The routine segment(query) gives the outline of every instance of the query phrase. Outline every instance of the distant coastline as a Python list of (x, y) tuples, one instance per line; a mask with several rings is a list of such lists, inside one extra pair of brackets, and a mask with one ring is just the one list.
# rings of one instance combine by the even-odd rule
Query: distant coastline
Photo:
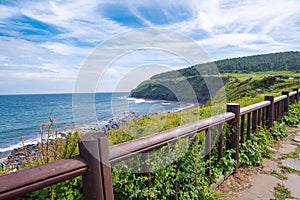
[[(40, 132), (39, 128), (42, 123), (47, 123), (49, 119), (49, 114), (52, 110), (53, 117), (58, 119), (55, 125), (59, 127), (60, 133), (64, 134), (68, 130), (74, 127), (73, 123), (68, 121), (72, 121), (72, 94), (30, 94), (28, 95), (4, 95), (0, 96), (1, 99), (10, 97), (6, 100), (12, 102), (14, 97), (17, 97), (15, 104), (18, 110), (23, 106), (27, 108), (31, 114), (28, 116), (33, 122), (40, 117), (34, 114), (38, 111), (40, 112), (39, 107), (47, 108), (39, 114), (44, 116), (40, 123), (33, 123), (32, 128), (28, 127), (24, 129), (20, 128), (16, 129), (13, 126), (10, 132), (1, 131), (1, 123), (0, 126), (0, 138), (10, 139), (15, 143), (4, 147), (0, 148), (0, 158), (9, 156), (12, 150), (23, 148), (19, 133), (22, 132), (26, 146), (31, 145), (35, 145), (39, 142), (40, 138), (39, 134)], [(103, 120), (97, 121), (78, 128), (85, 132), (102, 132), (112, 128), (117, 128), (127, 121), (133, 118), (149, 114), (149, 109), (155, 105), (160, 105), (157, 107), (161, 107), (163, 112), (171, 112), (183, 110), (195, 105), (187, 104), (181, 105), (177, 102), (130, 98), (128, 97), (128, 93), (109, 93), (94, 94), (102, 101), (96, 101), (96, 106), (99, 106), (97, 110), (101, 109), (100, 105), (104, 107), (110, 106), (112, 96), (116, 95), (115, 100), (124, 105), (130, 106), (132, 110), (137, 110), (137, 112), (130, 111), (112, 115), (112, 113), (110, 109), (105, 110), (106, 114)], [(23, 122), (26, 121), (23, 113), (19, 116), (13, 115), (12, 116), (15, 121)], [(34, 133), (29, 136), (25, 134), (31, 131)], [(42, 105), (37, 106), (38, 102), (42, 102)], [(10, 124), (6, 124), (5, 127), (11, 126)], [(30, 107), (34, 107), (34, 109), (30, 111)], [(27, 122), (23, 125), (26, 125), (31, 122)], [(104, 102), (104, 97), (108, 98)], [(6, 105), (2, 104), (2, 108)], [(13, 138), (9, 138), (9, 136), (13, 136)]]

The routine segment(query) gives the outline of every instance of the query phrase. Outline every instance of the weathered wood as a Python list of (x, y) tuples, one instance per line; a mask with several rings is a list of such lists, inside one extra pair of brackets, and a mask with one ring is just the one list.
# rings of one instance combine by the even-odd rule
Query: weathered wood
[(38, 190), (51, 185), (59, 182), (77, 177), (86, 173), (88, 168), (87, 164), (81, 157), (77, 156), (71, 158), (58, 160), (47, 164), (41, 165), (27, 169), (22, 170), (12, 173), (6, 175), (0, 176), (0, 199), (15, 198), (21, 195)]
[(247, 113), (247, 140), (250, 140), (251, 134), (251, 113)]
[(282, 95), (286, 95), (287, 98), (284, 100), (284, 104), (283, 107), (284, 109), (282, 114), (284, 114), (288, 112), (289, 112), (289, 106), (290, 102), (289, 97), (290, 99), (289, 94), (289, 92), (288, 91), (284, 91), (283, 93), (282, 91)]
[(279, 114), (278, 115), (279, 111), (279, 102), (275, 102), (277, 103), (274, 103), (274, 120), (276, 120), (277, 119)]
[(218, 136), (219, 134), (218, 139), (218, 160), (222, 160), (221, 159), (223, 156), (223, 124), (220, 124), (217, 126), (218, 130)]
[(287, 98), (286, 95), (282, 95), (280, 96), (279, 96), (275, 98), (274, 99), (274, 103), (276, 103), (283, 100)]
[(268, 101), (270, 101), (270, 105), (267, 107), (266, 114), (266, 123), (267, 127), (271, 128), (272, 126), (273, 128), (274, 114), (274, 96), (265, 96), (265, 100)]
[(283, 115), (285, 107), (284, 109), (284, 100), (279, 102), (278, 103), (278, 111), (277, 120), (280, 121)]
[(83, 186), (85, 199), (98, 199), (107, 200), (114, 199), (113, 195), (112, 180), (109, 159), (109, 155), (108, 140), (104, 135), (100, 134), (87, 134), (80, 139), (79, 143), (80, 153), (82, 157), (88, 163), (89, 169), (87, 173), (82, 176), (83, 180)]
[(262, 108), (262, 126), (265, 126), (266, 124), (266, 107)]
[[(107, 137), (99, 134), (95, 136), (93, 133), (80, 139), (79, 145), (81, 154), (82, 155), (68, 159), (64, 159), (43, 165), (2, 176), (0, 176), (0, 199), (15, 198), (26, 193), (34, 191), (65, 180), (71, 179), (77, 176), (83, 175), (83, 179), (84, 191), (86, 199), (103, 199), (107, 200), (114, 199), (112, 184), (111, 167), (110, 165), (111, 161), (117, 162), (142, 152), (146, 152), (175, 141), (181, 138), (188, 137), (200, 131), (206, 130), (205, 145), (206, 159), (210, 161), (211, 157), (212, 141), (211, 128), (217, 125), (219, 134), (218, 143), (218, 159), (221, 159), (223, 155), (223, 139), (222, 124), (227, 121), (233, 128), (229, 141), (230, 147), (236, 150), (233, 156), (238, 166), (238, 156), (239, 140), (244, 141), (244, 130), (245, 116), (247, 113), (247, 138), (250, 139), (250, 128), (252, 123), (252, 130), (255, 131), (260, 121), (269, 127), (273, 126), (274, 116), (279, 117), (285, 112), (289, 111), (289, 104), (299, 100), (299, 90), (294, 88), (294, 92), (283, 92), (281, 97), (266, 96), (264, 102), (256, 104), (240, 109), (239, 104), (227, 104), (227, 113), (212, 117), (166, 131), (141, 138), (117, 145), (115, 145), (109, 148)], [(143, 166), (147, 173), (150, 172), (149, 152), (144, 159), (148, 164)], [(208, 162), (207, 170), (207, 174), (211, 176), (210, 162)], [(151, 187), (151, 172), (149, 177), (147, 185)], [(109, 152), (110, 148), (112, 151), (111, 155)], [(176, 191), (176, 186), (174, 183), (174, 188)], [(253, 115), (251, 121), (251, 112)]]
[(257, 131), (258, 121), (258, 119), (257, 110), (256, 110), (252, 112), (252, 130), (253, 132)]
[(292, 90), (294, 91), (293, 92), (289, 92), (290, 102), (290, 104), (294, 104), (296, 101), (296, 99), (297, 91)]
[(211, 130), (209, 127), (205, 132), (205, 160), (209, 161), (207, 163), (206, 170), (206, 174), (209, 178), (211, 175), (211, 160), (210, 162), (211, 158)]
[(100, 156), (100, 161), (102, 172), (102, 177), (104, 185), (104, 192), (105, 200), (113, 200), (114, 198), (113, 187), (111, 170), (111, 166), (109, 158), (109, 142), (107, 136), (103, 136), (98, 139), (99, 144)]
[(299, 89), (297, 88), (295, 88), (292, 90), (296, 92), (295, 99), (297, 103), (299, 100)]
[(234, 160), (235, 158), (236, 163), (236, 167), (240, 166), (239, 165), (239, 144), (240, 126), (240, 105), (238, 104), (227, 104), (227, 112), (232, 112), (235, 114), (235, 118), (231, 121), (229, 122), (232, 127), (232, 134), (230, 135), (231, 147), (231, 148), (235, 149), (235, 153), (233, 155)]
[(257, 113), (258, 111), (258, 126), (260, 126), (262, 121), (261, 116), (262, 118), (262, 109), (258, 109)]
[(174, 128), (158, 133), (143, 137), (133, 140), (119, 144), (114, 145), (110, 147), (110, 159), (111, 163), (115, 163), (133, 156), (137, 155), (137, 154), (149, 151), (165, 145), (171, 142), (173, 142), (181, 138), (187, 137), (192, 135), (198, 132), (205, 130), (209, 128), (233, 119), (235, 115), (228, 112), (223, 114), (218, 115), (195, 122), (178, 127)]
[(240, 115), (244, 115), (250, 112), (252, 112), (261, 108), (262, 108), (266, 107), (270, 105), (270, 101), (264, 101), (259, 103), (258, 103), (247, 106), (240, 109)]
[(243, 129), (245, 129), (244, 125), (245, 127), (245, 115), (242, 115), (241, 118), (241, 123), (240, 138), (240, 142), (243, 143), (244, 143), (245, 139), (245, 132), (244, 134), (245, 130)]

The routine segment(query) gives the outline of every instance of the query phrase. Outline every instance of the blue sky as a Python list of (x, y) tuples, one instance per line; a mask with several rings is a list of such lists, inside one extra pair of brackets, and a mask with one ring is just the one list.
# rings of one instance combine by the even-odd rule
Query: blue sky
[[(43, 0), (39, 1), (29, 0), (12, 1), (0, 0), (0, 94), (29, 93), (53, 93), (72, 92), (78, 72), (88, 56), (100, 45), (105, 41), (117, 35), (133, 29), (150, 27), (161, 28), (177, 32), (195, 41), (208, 55), (213, 60), (225, 58), (283, 51), (300, 50), (300, 5), (298, 0), (245, 0), (241, 1), (233, 0), (211, 0), (153, 1), (144, 0), (136, 1), (101, 0), (51, 1)], [(171, 70), (187, 65), (185, 61), (179, 59), (174, 55), (163, 52), (158, 53), (153, 51), (142, 51), (133, 53), (119, 59), (106, 71), (106, 75), (99, 82), (98, 91), (113, 91), (118, 81), (128, 74), (132, 68), (139, 68), (138, 72), (141, 73), (141, 66), (150, 67), (153, 63), (153, 68), (159, 72), (157, 65), (168, 66)], [(136, 85), (132, 82), (128, 90)], [(146, 74), (138, 79), (147, 78)], [(148, 75), (154, 74), (153, 70)]]

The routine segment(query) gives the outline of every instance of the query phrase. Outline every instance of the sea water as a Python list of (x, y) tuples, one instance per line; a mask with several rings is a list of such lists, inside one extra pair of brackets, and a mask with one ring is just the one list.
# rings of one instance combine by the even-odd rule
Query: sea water
[[(33, 95), (0, 95), (0, 158), (1, 156), (1, 152), (6, 152), (22, 145), (20, 137), (21, 132), (26, 144), (35, 143), (37, 142), (40, 134), (40, 126), (44, 123), (49, 123), (50, 113), (55, 120), (54, 125), (58, 127), (61, 132), (77, 126), (73, 117), (73, 113), (72, 94), (35, 94)], [(129, 93), (95, 93), (94, 98), (95, 110), (97, 119), (85, 119), (85, 124), (106, 121), (122, 112), (135, 112), (137, 117), (151, 113), (170, 112), (183, 109), (192, 105), (186, 104), (181, 104), (177, 102), (156, 101), (132, 98), (128, 98)]]

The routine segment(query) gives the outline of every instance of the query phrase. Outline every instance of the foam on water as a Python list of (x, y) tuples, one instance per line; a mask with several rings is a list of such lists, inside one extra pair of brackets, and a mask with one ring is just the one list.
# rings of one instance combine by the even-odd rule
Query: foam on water
[[(50, 94), (46, 95), (0, 95), (0, 152), (5, 152), (10, 151), (16, 148), (22, 147), (22, 143), (20, 137), (21, 132), (25, 141), (25, 145), (30, 144), (34, 144), (39, 141), (40, 125), (49, 122), (49, 114), (52, 113), (52, 115), (55, 120), (54, 126), (58, 126), (59, 131), (68, 130), (76, 125), (74, 123), (72, 111), (72, 94)], [(97, 115), (97, 119), (90, 119), (87, 125), (90, 123), (99, 123), (107, 121), (123, 112), (134, 112), (138, 116), (145, 115), (155, 111), (156, 112), (169, 112), (187, 109), (193, 106), (192, 104), (181, 105), (177, 102), (171, 102), (159, 100), (150, 100), (134, 98), (129, 98), (127, 93), (97, 93), (95, 96), (95, 106)]]
[[(18, 142), (20, 143), (10, 145), (9, 147), (4, 148), (0, 148), (0, 153), (6, 152), (10, 151), (14, 149), (23, 147), (23, 143), (22, 142)], [(25, 146), (31, 144), (39, 144), (37, 143), (41, 140), (37, 139), (30, 139), (32, 140), (28, 140), (24, 141), (24, 144)]]

